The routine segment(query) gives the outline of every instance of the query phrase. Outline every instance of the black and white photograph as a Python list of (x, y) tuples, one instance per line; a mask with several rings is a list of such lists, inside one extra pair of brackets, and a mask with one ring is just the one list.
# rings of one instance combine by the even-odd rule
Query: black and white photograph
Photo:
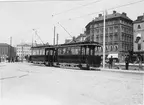
[(0, 0), (0, 105), (144, 105), (144, 0)]

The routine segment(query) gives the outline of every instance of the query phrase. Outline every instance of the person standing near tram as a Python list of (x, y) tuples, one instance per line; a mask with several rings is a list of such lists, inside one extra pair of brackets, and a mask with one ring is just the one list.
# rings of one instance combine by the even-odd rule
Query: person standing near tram
[(113, 58), (112, 55), (110, 59), (109, 57), (109, 69), (112, 69), (113, 63)]
[(142, 57), (139, 53), (138, 56), (138, 60), (139, 66), (139, 70), (142, 70)]
[(125, 69), (128, 70), (129, 66), (129, 56), (127, 55), (125, 59)]

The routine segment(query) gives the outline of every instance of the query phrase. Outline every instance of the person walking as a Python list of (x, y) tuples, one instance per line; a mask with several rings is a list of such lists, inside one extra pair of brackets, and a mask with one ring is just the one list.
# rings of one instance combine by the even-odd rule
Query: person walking
[(112, 69), (113, 63), (113, 58), (112, 55), (110, 59), (109, 57), (109, 69)]
[(142, 57), (139, 53), (138, 57), (139, 69), (140, 70), (142, 70)]
[(125, 69), (128, 70), (129, 66), (129, 56), (127, 55), (125, 59)]

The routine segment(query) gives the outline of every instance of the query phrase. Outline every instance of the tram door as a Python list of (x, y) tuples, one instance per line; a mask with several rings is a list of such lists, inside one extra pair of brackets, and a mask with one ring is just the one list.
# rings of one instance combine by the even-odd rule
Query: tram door
[(93, 46), (87, 46), (86, 51), (86, 61), (89, 65), (93, 65), (94, 63), (94, 51), (95, 51)]
[(49, 66), (53, 66), (53, 62), (55, 62), (55, 50), (52, 48), (48, 49), (46, 49), (46, 62), (47, 62)]

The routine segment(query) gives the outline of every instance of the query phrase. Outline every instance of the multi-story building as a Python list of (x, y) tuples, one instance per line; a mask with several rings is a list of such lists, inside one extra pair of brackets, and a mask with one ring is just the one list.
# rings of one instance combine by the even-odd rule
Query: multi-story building
[(74, 37), (71, 39), (67, 39), (65, 40), (65, 44), (68, 43), (81, 42), (85, 41), (86, 37), (86, 36), (87, 35), (83, 34), (78, 35), (80, 36)]
[[(128, 17), (126, 13), (123, 12), (122, 14), (118, 13), (115, 11), (114, 10), (112, 14), (107, 14), (106, 16), (105, 23), (106, 21), (105, 29), (106, 35), (105, 33), (106, 51), (106, 57), (111, 57), (109, 56), (118, 57), (119, 61), (124, 61), (125, 55), (128, 54), (128, 51), (133, 49), (133, 21)], [(89, 41), (95, 41), (100, 43), (103, 44), (103, 31), (104, 23), (103, 25), (104, 20), (104, 16), (101, 14), (99, 14), (99, 17), (97, 17), (92, 21), (86, 25), (86, 35), (89, 36)], [(100, 49), (96, 49), (96, 54), (98, 55), (102, 55), (103, 53), (102, 48), (98, 48)]]
[(7, 58), (12, 59), (13, 57), (13, 60), (16, 56), (16, 53), (15, 48), (5, 43), (0, 43), (0, 57), (2, 61), (5, 61)]
[(19, 60), (24, 60), (25, 58), (25, 56), (27, 56), (31, 55), (31, 45), (29, 44), (23, 44), (25, 43), (17, 45), (17, 56), (19, 56)]
[(140, 54), (143, 56), (143, 61), (144, 59), (144, 14), (142, 15), (137, 17), (137, 19), (133, 22), (134, 36), (134, 41), (133, 39), (134, 43), (134, 48), (133, 48), (135, 53)]

